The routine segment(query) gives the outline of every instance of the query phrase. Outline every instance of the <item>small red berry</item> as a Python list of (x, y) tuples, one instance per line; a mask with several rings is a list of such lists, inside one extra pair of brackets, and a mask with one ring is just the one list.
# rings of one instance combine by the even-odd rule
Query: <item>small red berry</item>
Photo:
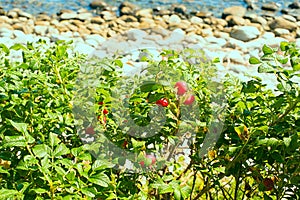
[(122, 145), (123, 148), (126, 148), (128, 144), (128, 143), (125, 139)]
[[(147, 165), (151, 166), (151, 165), (155, 164), (156, 160), (156, 157), (153, 155), (149, 154), (145, 156), (145, 159), (147, 160), (143, 161), (145, 160), (139, 162), (139, 164), (143, 167), (145, 167), (145, 164), (147, 163)], [(145, 161), (147, 162), (145, 163)]]
[(86, 128), (85, 131), (86, 134), (91, 134), (91, 135), (95, 134), (95, 131), (93, 127), (90, 126)]
[(140, 161), (139, 163), (143, 168), (145, 166), (145, 162), (144, 161)]
[(273, 189), (274, 187), (274, 181), (270, 178), (265, 178), (263, 181), (263, 185), (264, 185), (267, 191), (269, 191)]
[(151, 159), (151, 163), (152, 165), (155, 164), (156, 160), (156, 157), (154, 155), (148, 154), (150, 155), (146, 155), (147, 160), (148, 159)]
[(178, 81), (177, 83), (176, 81), (175, 88), (177, 88), (177, 94), (181, 96), (182, 95), (183, 95), (187, 92), (188, 88), (187, 84), (185, 83), (187, 82), (182, 81)]
[(194, 94), (193, 96), (192, 94), (188, 96), (184, 102), (185, 105), (189, 105), (193, 104), (193, 103), (195, 100)]
[(169, 104), (167, 99), (166, 98), (162, 98), (162, 99), (156, 101), (156, 104), (162, 106), (163, 107), (167, 107), (168, 105)]
[(99, 104), (97, 105), (101, 105), (105, 104), (101, 101), (97, 103)]
[(104, 116), (105, 115), (109, 113), (107, 109), (104, 109), (103, 112)]

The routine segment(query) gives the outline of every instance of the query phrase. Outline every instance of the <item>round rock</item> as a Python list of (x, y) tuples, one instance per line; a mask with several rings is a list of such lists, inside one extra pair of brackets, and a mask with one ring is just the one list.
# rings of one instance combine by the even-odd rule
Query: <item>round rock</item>
[(251, 26), (238, 26), (234, 28), (230, 34), (231, 37), (236, 39), (238, 40), (245, 41), (243, 42), (249, 41), (256, 38), (260, 35), (260, 30), (259, 32), (258, 28)]

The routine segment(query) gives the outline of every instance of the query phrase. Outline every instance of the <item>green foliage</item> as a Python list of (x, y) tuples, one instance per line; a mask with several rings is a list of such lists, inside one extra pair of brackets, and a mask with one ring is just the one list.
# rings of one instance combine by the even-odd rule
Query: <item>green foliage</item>
[[(89, 60), (88, 66), (84, 65), (88, 59), (81, 55), (70, 54), (70, 44), (59, 40), (55, 45), (49, 46), (43, 40), (35, 44), (30, 43), (25, 46), (17, 44), (9, 48), (0, 43), (0, 199), (183, 199), (299, 199), (300, 182), (299, 153), (300, 149), (299, 86), (299, 50), (293, 43), (281, 42), (279, 49), (263, 45), (261, 58), (250, 57), (249, 62), (257, 66), (259, 72), (276, 76), (277, 86), (273, 91), (266, 88), (261, 79), (254, 77), (249, 81), (243, 82), (228, 74), (225, 80), (214, 81), (215, 71), (214, 62), (207, 61), (200, 51), (188, 50), (180, 52), (168, 50), (161, 52), (162, 60), (156, 61), (150, 56), (146, 56), (141, 59), (149, 64), (140, 75), (124, 75), (122, 57), (107, 58), (100, 60)], [(165, 146), (177, 146), (188, 133), (193, 133), (194, 140), (189, 145), (191, 163), (185, 163), (185, 156), (178, 154), (175, 159), (145, 159), (145, 155), (159, 155)], [(136, 160), (135, 167), (143, 168), (137, 173), (132, 173), (114, 167), (123, 165), (126, 158), (115, 155), (113, 150), (102, 148), (105, 142), (100, 132), (104, 134), (110, 141), (121, 149), (134, 154)], [(185, 97), (176, 95), (175, 82), (185, 80), (196, 100), (192, 106), (184, 105)], [(157, 134), (144, 137), (134, 133), (133, 124), (143, 128), (152, 125), (161, 127)], [(21, 61), (13, 62), (10, 57), (11, 51), (22, 51)], [(155, 101), (165, 98), (169, 101), (166, 107), (158, 107)], [(79, 100), (76, 95), (85, 91), (90, 93)], [(214, 101), (223, 104), (218, 109), (212, 105)], [(203, 147), (207, 139), (211, 144), (207, 147)], [(93, 137), (93, 144), (84, 141)], [(96, 78), (98, 82), (83, 81)], [(170, 150), (170, 158), (177, 153)], [(220, 101), (223, 94), (226, 102)], [(82, 115), (74, 117), (74, 112)], [(221, 132), (219, 138), (214, 133)], [(217, 137), (216, 141), (209, 138)]]

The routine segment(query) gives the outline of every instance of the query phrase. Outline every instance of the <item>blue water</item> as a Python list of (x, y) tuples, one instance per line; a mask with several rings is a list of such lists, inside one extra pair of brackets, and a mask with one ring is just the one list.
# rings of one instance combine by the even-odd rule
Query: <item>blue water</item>
[[(34, 14), (42, 13), (43, 12), (51, 15), (57, 13), (62, 9), (78, 10), (80, 8), (85, 8), (90, 10), (89, 3), (93, 0), (0, 0), (0, 6), (7, 10), (14, 8), (19, 8), (27, 12)], [(247, 6), (244, 0), (199, 0), (201, 1), (193, 0), (162, 0), (158, 1), (150, 0), (128, 0), (128, 1), (138, 5), (141, 7), (148, 8), (158, 7), (159, 6), (163, 8), (169, 8), (172, 4), (176, 3), (183, 4), (187, 7), (189, 11), (208, 11), (213, 12), (214, 16), (220, 17), (222, 12), (224, 8), (236, 5)], [(281, 9), (286, 7), (295, 0), (257, 0), (256, 3), (260, 8), (263, 3), (275, 2), (281, 5)], [(103, 1), (111, 5), (115, 6), (119, 6), (123, 1), (119, 0), (115, 0), (111, 1), (107, 0)], [(260, 13), (260, 10), (256, 10), (255, 12)]]

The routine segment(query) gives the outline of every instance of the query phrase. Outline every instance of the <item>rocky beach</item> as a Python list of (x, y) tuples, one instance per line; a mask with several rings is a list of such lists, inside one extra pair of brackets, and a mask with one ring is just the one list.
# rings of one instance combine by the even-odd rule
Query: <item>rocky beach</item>
[[(181, 50), (187, 48), (202, 49), (210, 60), (218, 56), (221, 62), (217, 66), (220, 72), (235, 74), (243, 80), (247, 79), (246, 74), (261, 76), (272, 87), (274, 77), (258, 74), (254, 66), (249, 66), (248, 62), (249, 56), (259, 56), (262, 46), (266, 44), (272, 47), (277, 47), (281, 41), (291, 41), (300, 46), (300, 3), (290, 3), (287, 9), (281, 10), (276, 3), (269, 3), (261, 6), (262, 14), (258, 15), (250, 11), (256, 5), (246, 0), (248, 7), (236, 6), (225, 8), (220, 17), (216, 17), (210, 12), (187, 12), (187, 8), (180, 4), (173, 4), (169, 9), (143, 8), (128, 2), (123, 2), (117, 7), (112, 7), (101, 1), (95, 0), (89, 5), (92, 10), (80, 9), (76, 11), (70, 10), (60, 10), (57, 14), (49, 15), (45, 13), (34, 15), (17, 8), (9, 10), (0, 9), (0, 43), (10, 46), (16, 43), (24, 44), (42, 39), (49, 43), (59, 40), (73, 40), (74, 51), (92, 56), (104, 57), (112, 55), (117, 52), (124, 53), (138, 49), (154, 49), (158, 50), (167, 49)], [(15, 52), (16, 59), (22, 55)], [(280, 10), (281, 16), (274, 15)]]

